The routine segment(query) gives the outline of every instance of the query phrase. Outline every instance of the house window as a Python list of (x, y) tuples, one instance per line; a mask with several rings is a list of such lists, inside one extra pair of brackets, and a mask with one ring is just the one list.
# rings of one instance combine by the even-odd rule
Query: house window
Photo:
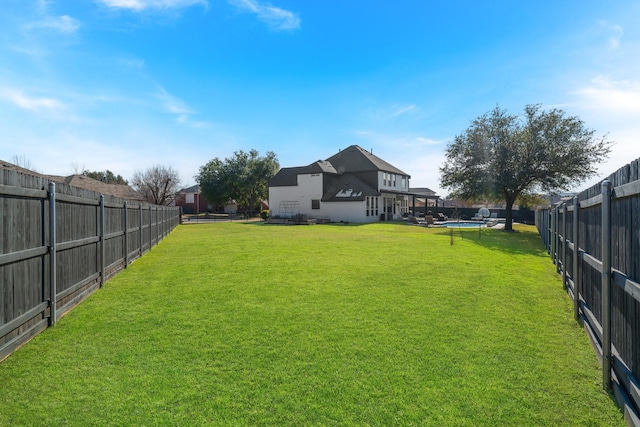
[(365, 208), (366, 216), (376, 216), (379, 214), (378, 205), (378, 197), (368, 196), (366, 198), (366, 204)]
[(396, 175), (394, 174), (391, 175), (392, 181), (392, 186), (395, 187), (396, 187)]
[(406, 183), (407, 182), (406, 177), (403, 176), (401, 182), (401, 188), (407, 188)]
[(311, 203), (311, 207), (313, 210), (317, 210), (320, 209), (320, 200), (318, 199), (312, 199)]
[(400, 212), (403, 214), (408, 212), (408, 200), (404, 198), (400, 201)]

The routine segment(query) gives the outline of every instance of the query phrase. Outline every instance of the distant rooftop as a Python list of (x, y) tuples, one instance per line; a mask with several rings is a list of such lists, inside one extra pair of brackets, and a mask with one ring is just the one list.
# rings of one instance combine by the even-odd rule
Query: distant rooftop
[(0, 169), (9, 170), (27, 175), (36, 176), (58, 183), (64, 184), (96, 192), (129, 200), (142, 201), (146, 201), (140, 194), (127, 185), (106, 183), (83, 175), (76, 174), (68, 176), (47, 175), (31, 170), (22, 167), (0, 159)]

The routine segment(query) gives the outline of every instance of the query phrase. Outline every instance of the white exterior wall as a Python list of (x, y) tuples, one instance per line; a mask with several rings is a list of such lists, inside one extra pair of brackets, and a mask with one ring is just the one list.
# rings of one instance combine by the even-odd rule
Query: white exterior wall
[[(394, 219), (401, 219), (401, 211), (396, 194), (385, 194), (379, 197), (379, 215), (366, 216), (366, 201), (358, 201), (320, 202), (320, 209), (312, 209), (312, 200), (321, 200), (323, 195), (322, 174), (300, 174), (298, 178), (298, 186), (269, 187), (269, 203), (272, 216), (284, 214), (280, 210), (280, 202), (299, 202), (299, 213), (314, 218), (327, 218), (334, 222), (368, 223), (380, 221), (380, 214), (384, 213), (383, 196), (395, 199), (393, 204), (397, 204)], [(379, 171), (378, 178), (380, 187), (397, 191), (408, 190), (408, 179), (404, 179), (406, 188), (402, 190), (402, 175), (396, 175), (396, 187), (390, 186), (383, 186), (383, 173)]]
[(280, 202), (298, 202), (301, 214), (312, 216), (319, 216), (322, 209), (320, 210), (311, 210), (311, 204), (314, 199), (321, 200), (323, 188), (321, 174), (302, 174), (297, 177), (299, 185), (295, 186), (269, 187), (269, 204), (272, 217), (280, 214)]
[(238, 210), (238, 206), (235, 204), (229, 204), (224, 206), (224, 212), (228, 214), (236, 214)]
[(312, 200), (321, 200), (323, 195), (323, 178), (321, 174), (302, 174), (298, 176), (298, 186), (269, 187), (269, 203), (272, 216), (279, 215), (283, 215), (280, 211), (280, 202), (299, 202), (300, 213), (313, 218), (327, 218), (334, 222), (354, 222), (359, 223), (379, 221), (379, 216), (367, 217), (365, 209), (366, 205), (365, 201), (325, 202), (320, 201), (320, 209), (312, 209)]
[(374, 222), (379, 220), (380, 216), (374, 217), (366, 217), (366, 201), (341, 201), (339, 202), (321, 202), (321, 211), (323, 211), (323, 216), (328, 217), (333, 222), (350, 222), (359, 223)]
[[(409, 179), (407, 176), (396, 174), (387, 173), (379, 171), (378, 174), (378, 187), (381, 191), (385, 190), (402, 191), (409, 191)], [(387, 179), (387, 182), (385, 184), (385, 173), (388, 178), (395, 178), (395, 187), (393, 184), (394, 179)], [(404, 177), (404, 182), (402, 181)]]

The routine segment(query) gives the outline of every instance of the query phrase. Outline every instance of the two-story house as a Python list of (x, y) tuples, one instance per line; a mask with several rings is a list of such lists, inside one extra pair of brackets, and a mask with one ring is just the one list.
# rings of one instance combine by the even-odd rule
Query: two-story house
[(306, 215), (311, 218), (323, 218), (335, 222), (350, 222), (365, 223), (383, 220), (399, 219), (409, 211), (409, 202), (411, 195), (409, 191), (409, 175), (370, 152), (356, 145), (352, 145), (325, 160), (320, 160), (307, 166), (299, 167), (283, 168), (269, 181), (269, 203), (272, 216), (289, 217), (299, 214)]

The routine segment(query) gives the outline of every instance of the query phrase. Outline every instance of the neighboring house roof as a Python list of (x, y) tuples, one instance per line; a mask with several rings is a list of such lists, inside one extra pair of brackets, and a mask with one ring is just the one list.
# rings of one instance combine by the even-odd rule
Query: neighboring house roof
[(436, 194), (434, 191), (428, 188), (424, 187), (420, 188), (410, 188), (409, 192), (421, 196), (435, 196)]
[(338, 173), (343, 173), (348, 172), (352, 173), (359, 172), (381, 171), (404, 175), (410, 178), (409, 174), (406, 173), (378, 157), (371, 152), (365, 150), (357, 145), (352, 145), (334, 155), (326, 160), (334, 167)]
[(366, 196), (379, 196), (380, 192), (365, 183), (356, 176), (352, 174), (345, 174), (332, 177), (327, 184), (325, 193), (322, 198), (322, 201), (364, 201)]
[(0, 160), (0, 168), (10, 170), (29, 175), (42, 177), (51, 181), (85, 189), (97, 192), (105, 195), (109, 195), (125, 199), (139, 201), (145, 201), (145, 199), (137, 192), (127, 185), (117, 184), (110, 184), (82, 175), (71, 175), (66, 177), (53, 175), (46, 175)]
[(184, 188), (178, 191), (178, 193), (194, 193), (196, 194), (200, 192), (200, 189), (198, 185), (197, 184), (190, 187)]
[(0, 169), (4, 169), (13, 171), (28, 175), (36, 176), (41, 177), (46, 179), (49, 177), (47, 176), (39, 173), (19, 166), (3, 160), (0, 160)]
[(127, 185), (121, 184), (113, 184), (107, 183), (82, 175), (71, 175), (66, 177), (54, 176), (48, 176), (52, 181), (67, 184), (71, 186), (77, 187), (97, 192), (105, 195), (109, 195), (129, 200), (146, 201), (140, 194)]

